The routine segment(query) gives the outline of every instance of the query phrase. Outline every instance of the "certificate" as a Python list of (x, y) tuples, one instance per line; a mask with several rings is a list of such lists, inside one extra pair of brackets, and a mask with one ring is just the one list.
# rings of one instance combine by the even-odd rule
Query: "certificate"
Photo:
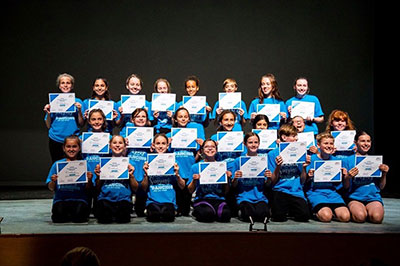
[(121, 95), (121, 106), (123, 109), (123, 114), (131, 114), (138, 108), (144, 108), (146, 99), (144, 98), (147, 96), (143, 95)]
[(243, 142), (244, 138), (243, 135), (243, 131), (218, 131), (217, 134), (218, 148), (217, 146), (218, 152), (241, 152), (244, 150), (244, 146)]
[(82, 153), (93, 154), (108, 154), (109, 152), (109, 145), (110, 135), (109, 133), (87, 132), (83, 132), (82, 135)]
[(128, 157), (101, 157), (100, 160), (100, 180), (114, 180), (129, 179), (129, 173), (128, 169), (129, 159)]
[(51, 113), (69, 113), (74, 112), (76, 111), (75, 106), (75, 93), (49, 93), (50, 114)]
[(152, 99), (151, 110), (154, 111), (159, 111), (163, 112), (170, 111), (174, 111), (175, 109), (176, 98), (176, 94), (168, 93), (152, 93)]
[(96, 109), (101, 109), (105, 115), (107, 121), (108, 120), (112, 120), (113, 116), (114, 101), (96, 100), (89, 100), (89, 110)]
[(226, 173), (227, 169), (227, 165), (226, 162), (200, 162), (199, 165), (200, 183), (201, 185), (206, 184), (225, 184), (228, 182)]
[(307, 148), (308, 150), (311, 146), (315, 146), (315, 140), (314, 133), (312, 132), (300, 132), (302, 133), (298, 133), (298, 141), (301, 142), (306, 142)]
[(381, 156), (358, 156), (358, 154), (355, 158), (356, 162), (355, 162), (357, 169), (358, 167), (359, 173), (354, 177), (381, 177), (381, 170), (379, 169), (379, 165), (381, 165), (383, 161), (383, 157)]
[(257, 129), (252, 129), (252, 133), (253, 132), (259, 135), (260, 141), (259, 149), (262, 150), (267, 150), (274, 149), (278, 147), (277, 142), (277, 130), (271, 130), (267, 129), (263, 130)]
[(148, 174), (150, 176), (174, 175), (175, 153), (163, 153), (161, 154), (148, 154), (147, 157), (147, 161), (149, 165)]
[(241, 92), (234, 92), (230, 93), (219, 93), (219, 107), (225, 110), (230, 109), (240, 109), (241, 107)]
[(152, 127), (127, 127), (126, 130), (126, 136), (128, 139), (128, 148), (150, 148), (153, 140), (154, 128)]
[(283, 142), (279, 144), (279, 149), (281, 157), (282, 155), (283, 162), (284, 164), (295, 163), (304, 163), (306, 160), (307, 147), (305, 142)]
[(300, 116), (306, 119), (307, 117), (314, 118), (314, 113), (315, 103), (311, 102), (295, 101), (293, 101), (291, 107), (292, 107), (291, 112), (291, 118), (295, 117), (296, 116)]
[(205, 115), (206, 113), (206, 96), (183, 96), (183, 101), (182, 99), (183, 105), (183, 107), (187, 109), (189, 112), (189, 114), (194, 114)]
[(324, 161), (320, 160), (322, 161), (315, 161), (314, 166), (315, 171), (314, 174), (314, 182), (341, 182), (342, 180), (342, 170), (341, 172), (342, 165), (340, 160), (336, 160)]
[(197, 141), (196, 143), (197, 135), (197, 129), (195, 128), (171, 128), (171, 136), (172, 140), (171, 144), (171, 148), (179, 148), (192, 149), (196, 149), (197, 147)]
[(84, 160), (76, 160), (74, 161), (57, 162), (56, 166), (57, 168), (57, 182), (59, 185), (70, 184), (83, 183), (87, 183), (87, 162)]
[(243, 156), (239, 158), (240, 162), (240, 171), (242, 171), (242, 177), (245, 178), (264, 178), (264, 174), (267, 168), (267, 157), (263, 156), (249, 156), (245, 157)]
[(267, 116), (270, 122), (280, 122), (280, 104), (257, 104), (257, 114), (263, 114)]
[(353, 149), (355, 146), (354, 139), (356, 132), (355, 130), (346, 130), (342, 131), (332, 131), (331, 133), (335, 140), (334, 139), (334, 144), (337, 151), (342, 151), (353, 150)]

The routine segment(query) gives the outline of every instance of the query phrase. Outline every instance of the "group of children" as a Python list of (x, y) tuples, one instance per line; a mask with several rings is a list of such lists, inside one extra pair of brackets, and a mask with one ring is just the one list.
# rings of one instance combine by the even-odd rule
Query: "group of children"
[[(294, 84), (295, 96), (285, 102), (280, 95), (275, 77), (270, 73), (261, 77), (257, 96), (250, 104), (248, 110), (243, 100), (236, 109), (222, 109), (217, 101), (213, 108), (206, 104), (206, 114), (190, 114), (180, 101), (172, 111), (154, 111), (151, 102), (146, 101), (144, 108), (137, 108), (131, 115), (124, 113), (121, 102), (115, 102), (111, 119), (107, 120), (102, 109), (89, 109), (89, 99), (110, 101), (109, 83), (103, 78), (94, 79), (92, 97), (83, 101), (76, 97), (75, 112), (50, 113), (50, 103), (44, 107), (46, 124), (49, 129), (49, 147), (53, 163), (46, 182), (50, 190), (54, 192), (52, 222), (86, 222), (92, 212), (99, 223), (130, 222), (133, 209), (138, 217), (145, 216), (149, 222), (172, 222), (177, 215), (191, 215), (201, 222), (229, 222), (232, 216), (241, 220), (266, 222), (270, 217), (274, 221), (285, 221), (289, 218), (304, 222), (313, 217), (323, 222), (329, 222), (334, 218), (342, 223), (347, 221), (381, 223), (385, 215), (380, 190), (384, 188), (389, 167), (383, 163), (379, 167), (382, 173), (381, 178), (357, 177), (358, 171), (355, 162), (355, 155), (367, 155), (371, 147), (371, 138), (366, 132), (358, 131), (354, 139), (355, 149), (343, 152), (336, 151), (331, 131), (356, 130), (347, 113), (336, 109), (329, 115), (326, 130), (319, 134), (317, 124), (324, 122), (324, 114), (317, 97), (310, 94), (307, 78), (297, 78)], [(260, 136), (254, 132), (243, 133), (244, 151), (218, 151), (218, 138), (217, 133), (206, 139), (205, 129), (214, 120), (217, 132), (242, 131), (246, 122), (250, 120), (253, 130), (277, 129), (277, 143), (297, 142), (299, 132), (314, 132), (317, 145), (309, 147), (303, 163), (285, 163), (278, 148), (270, 149), (260, 149)], [(57, 184), (57, 163), (77, 160), (87, 160), (87, 183)], [(89, 132), (110, 132), (110, 154), (82, 153), (81, 146), (82, 140), (79, 136), (85, 125)], [(128, 172), (130, 178), (121, 180), (101, 180), (100, 157), (129, 157)], [(314, 161), (340, 160), (342, 177), (342, 182), (314, 182)], [(149, 165), (147, 154), (173, 153), (176, 158), (171, 175), (148, 175)], [(201, 184), (200, 173), (201, 163), (225, 162), (227, 182), (215, 184)], [(150, 148), (128, 148), (127, 127), (153, 127), (155, 132)], [(197, 130), (196, 149), (171, 147), (171, 128), (192, 128)], [(256, 156), (265, 157), (265, 171), (256, 178), (244, 178), (240, 165), (240, 156), (252, 157)], [(312, 117), (291, 116), (293, 100), (314, 103), (314, 113)], [(280, 120), (271, 122), (266, 115), (257, 113), (257, 104), (278, 104)], [(137, 95), (142, 91), (143, 83), (138, 75), (132, 74), (126, 79), (126, 87), (130, 94)], [(68, 74), (60, 74), (57, 79), (57, 86), (62, 93), (73, 92), (74, 78)], [(183, 82), (188, 96), (196, 96), (199, 90), (199, 79), (192, 75)], [(154, 93), (171, 93), (171, 87), (167, 79), (158, 79), (154, 85)], [(234, 79), (226, 79), (223, 83), (225, 93), (237, 92), (238, 86)], [(120, 129), (118, 134), (114, 134), (114, 128)]]

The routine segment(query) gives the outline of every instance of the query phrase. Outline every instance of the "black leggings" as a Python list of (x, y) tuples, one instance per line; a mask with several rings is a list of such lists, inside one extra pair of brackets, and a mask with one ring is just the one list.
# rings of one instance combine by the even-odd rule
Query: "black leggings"
[(272, 202), (271, 206), (272, 216), (272, 220), (278, 222), (282, 222), (287, 220), (289, 215), (296, 221), (305, 222), (309, 220), (310, 216), (309, 207), (305, 199), (288, 194), (283, 192), (277, 191), (272, 191)]
[(222, 200), (212, 199), (205, 199), (196, 201), (193, 205), (193, 216), (200, 222), (212, 222), (216, 221), (221, 222), (229, 222), (231, 218), (231, 213), (229, 208), (226, 202)]
[(99, 223), (111, 223), (114, 221), (118, 223), (129, 223), (131, 219), (131, 213), (133, 205), (131, 202), (125, 201), (121, 201), (113, 202), (106, 200), (100, 200), (96, 202), (96, 218)]
[(265, 218), (270, 216), (270, 210), (268, 204), (262, 201), (257, 203), (252, 203), (244, 201), (239, 204), (239, 209), (240, 213), (239, 218), (244, 221), (248, 222), (249, 221), (249, 216), (251, 216), (253, 220), (259, 222), (263, 222)]
[(162, 203), (164, 204), (158, 203), (150, 203), (147, 207), (147, 220), (150, 222), (173, 222), (175, 218), (175, 208), (173, 204), (169, 203)]
[(88, 204), (84, 202), (80, 201), (60, 201), (53, 204), (52, 210), (52, 214), (51, 218), (54, 223), (60, 223), (71, 222), (80, 223), (87, 222), (90, 213), (90, 209)]

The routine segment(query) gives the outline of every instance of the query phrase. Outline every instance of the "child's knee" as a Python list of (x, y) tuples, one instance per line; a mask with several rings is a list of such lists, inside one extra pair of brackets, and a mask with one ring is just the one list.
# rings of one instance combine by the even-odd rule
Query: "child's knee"
[(320, 209), (317, 213), (317, 218), (322, 222), (330, 222), (332, 220), (333, 214), (330, 208), (325, 207), (325, 208)]

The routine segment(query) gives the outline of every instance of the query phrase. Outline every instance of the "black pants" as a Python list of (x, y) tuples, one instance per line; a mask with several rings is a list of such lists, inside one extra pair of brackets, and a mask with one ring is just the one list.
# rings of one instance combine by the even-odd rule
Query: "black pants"
[(135, 199), (134, 208), (135, 212), (138, 217), (143, 217), (145, 216), (144, 212), (146, 207), (147, 193), (139, 186), (135, 194)]
[(159, 203), (150, 203), (147, 207), (147, 220), (150, 222), (173, 222), (175, 218), (175, 208), (173, 204), (169, 203), (157, 204)]
[(80, 201), (60, 201), (53, 204), (52, 210), (52, 214), (51, 218), (54, 223), (60, 223), (71, 222), (80, 223), (87, 222), (90, 213), (90, 209), (88, 204), (84, 202)]
[(296, 197), (286, 193), (277, 191), (272, 191), (272, 204), (271, 202), (272, 219), (274, 221), (281, 222), (287, 220), (290, 215), (295, 221), (305, 222), (309, 220), (310, 216), (309, 208), (307, 203), (305, 199), (298, 197)]
[(187, 186), (186, 185), (184, 189), (180, 189), (178, 186), (174, 186), (175, 191), (176, 195), (177, 208), (178, 215), (189, 216), (190, 210), (191, 205), (192, 195), (188, 190)]
[(200, 222), (212, 222), (216, 221), (221, 222), (229, 222), (231, 218), (231, 213), (229, 207), (226, 202), (222, 200), (212, 199), (205, 199), (196, 201), (193, 205), (193, 216)]
[(257, 203), (252, 203), (244, 201), (239, 204), (239, 218), (244, 221), (249, 222), (249, 216), (251, 216), (253, 220), (259, 222), (263, 222), (265, 218), (270, 216), (270, 211), (269, 207), (267, 203), (262, 201)]
[(56, 162), (56, 161), (64, 158), (65, 156), (63, 149), (63, 143), (58, 142), (53, 140), (50, 138), (49, 139), (49, 148), (50, 154), (52, 161), (52, 163)]
[(96, 217), (99, 223), (111, 223), (114, 221), (118, 223), (129, 223), (131, 219), (131, 213), (133, 205), (131, 202), (125, 201), (112, 202), (107, 200), (98, 200), (96, 203)]

